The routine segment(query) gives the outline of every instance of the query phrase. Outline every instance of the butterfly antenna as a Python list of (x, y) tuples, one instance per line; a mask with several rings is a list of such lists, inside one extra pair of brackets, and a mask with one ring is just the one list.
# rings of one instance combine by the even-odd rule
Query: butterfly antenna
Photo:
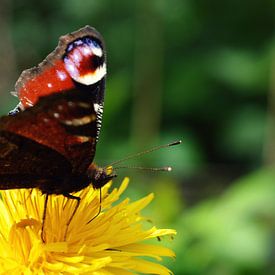
[[(116, 169), (117, 169), (117, 167), (115, 168), (114, 166), (118, 164), (126, 161), (130, 159), (136, 158), (149, 153), (156, 151), (160, 149), (169, 147), (181, 144), (181, 140), (180, 140), (170, 143), (158, 146), (152, 148), (138, 153), (132, 154), (120, 160), (114, 162), (108, 165), (113, 167)], [(161, 169), (166, 168), (164, 167), (162, 168), (155, 168), (157, 169)], [(169, 171), (169, 169), (167, 170), (160, 170), (163, 171)], [(146, 170), (147, 170), (147, 168), (143, 169)], [(139, 169), (138, 167), (137, 169)], [(171, 170), (171, 167), (170, 168)]]
[(148, 167), (132, 166), (119, 166), (117, 167), (113, 167), (114, 170), (123, 169), (130, 169), (145, 170), (154, 172), (161, 171), (168, 172), (172, 171), (172, 167), (171, 166), (159, 167)]

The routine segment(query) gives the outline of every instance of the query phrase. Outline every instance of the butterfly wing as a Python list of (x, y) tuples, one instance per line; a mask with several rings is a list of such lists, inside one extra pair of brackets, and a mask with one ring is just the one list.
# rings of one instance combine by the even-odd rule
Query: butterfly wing
[[(72, 173), (79, 174), (84, 174), (93, 160), (95, 153), (96, 140), (98, 131), (97, 120), (97, 115), (90, 92), (83, 90), (74, 90), (42, 97), (34, 107), (26, 109), (25, 111), (17, 113), (16, 115), (3, 117), (0, 121), (0, 133), (11, 133), (23, 137), (46, 147), (62, 155), (72, 166)], [(50, 160), (48, 165), (51, 165)]]
[[(49, 97), (49, 99), (43, 99), (43, 106), (47, 105), (48, 115), (51, 117), (46, 117), (46, 111), (38, 108), (30, 115), (24, 115), (24, 123), (18, 122), (18, 126), (12, 128), (20, 128), (24, 135), (56, 150), (68, 159), (77, 173), (84, 173), (94, 157), (96, 143), (100, 132), (103, 109), (106, 69), (106, 58), (104, 42), (102, 37), (93, 27), (87, 26), (77, 31), (66, 35), (60, 38), (58, 47), (40, 64), (36, 67), (24, 71), (21, 75), (16, 84), (16, 93), (20, 101), (19, 107), (12, 112), (14, 115), (18, 110), (26, 109), (37, 104), (41, 97)], [(54, 133), (54, 136), (48, 136), (48, 132)], [(50, 128), (47, 132), (40, 130)], [(51, 101), (55, 101), (55, 105), (51, 105)], [(34, 125), (29, 129), (29, 124)], [(57, 97), (53, 95), (61, 95)]]
[(53, 150), (32, 140), (11, 132), (0, 130), (0, 189), (31, 188), (38, 187), (44, 184), (58, 180), (63, 180), (63, 177), (70, 174), (71, 170), (71, 165), (64, 156)]

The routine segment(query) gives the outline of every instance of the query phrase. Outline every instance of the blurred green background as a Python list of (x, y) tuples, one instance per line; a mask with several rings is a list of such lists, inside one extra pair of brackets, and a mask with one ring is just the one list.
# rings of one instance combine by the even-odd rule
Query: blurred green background
[(97, 28), (105, 36), (108, 59), (108, 73), (103, 126), (97, 150), (96, 162), (100, 165), (106, 165), (112, 161), (120, 159), (131, 153), (179, 139), (184, 140), (182, 145), (153, 153), (142, 158), (127, 161), (126, 165), (153, 167), (171, 165), (175, 169), (170, 173), (149, 173), (145, 171), (120, 170), (116, 186), (126, 174), (131, 177), (131, 185), (126, 194), (134, 200), (150, 192), (155, 192), (156, 198), (146, 214), (159, 226), (177, 228), (178, 234), (174, 240), (160, 240), (177, 252), (177, 259), (165, 262), (175, 274), (275, 274), (275, 83), (274, 0), (253, 1), (219, 0), (166, 0), (137, 1), (87, 0), (9, 1), (0, 1), (0, 111), (2, 116), (15, 106), (17, 100), (9, 94), (22, 70), (38, 64), (56, 46), (58, 37), (88, 24)]

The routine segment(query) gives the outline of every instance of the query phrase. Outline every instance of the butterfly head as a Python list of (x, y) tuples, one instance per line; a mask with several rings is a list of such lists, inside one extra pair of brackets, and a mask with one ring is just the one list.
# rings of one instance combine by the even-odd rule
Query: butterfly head
[(95, 189), (98, 189), (102, 187), (115, 177), (117, 177), (117, 175), (112, 172), (112, 167), (109, 167), (111, 166), (105, 168), (97, 167), (93, 162), (89, 167), (87, 173), (89, 178), (92, 185)]

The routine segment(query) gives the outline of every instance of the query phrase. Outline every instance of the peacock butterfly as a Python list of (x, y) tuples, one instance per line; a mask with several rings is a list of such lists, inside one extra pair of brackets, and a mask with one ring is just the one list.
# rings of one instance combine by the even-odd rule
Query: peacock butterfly
[(39, 66), (23, 71), (16, 84), (16, 93), (20, 102), (9, 116), (0, 117), (0, 189), (31, 188), (39, 188), (46, 196), (42, 228), (42, 236), (48, 198), (49, 194), (61, 194), (78, 202), (75, 212), (81, 199), (69, 193), (78, 191), (91, 184), (95, 188), (100, 188), (115, 176), (98, 167), (93, 163), (102, 120), (106, 71), (106, 58), (104, 42), (100, 34), (93, 28), (87, 26), (77, 31), (63, 36), (59, 40), (58, 46)]

